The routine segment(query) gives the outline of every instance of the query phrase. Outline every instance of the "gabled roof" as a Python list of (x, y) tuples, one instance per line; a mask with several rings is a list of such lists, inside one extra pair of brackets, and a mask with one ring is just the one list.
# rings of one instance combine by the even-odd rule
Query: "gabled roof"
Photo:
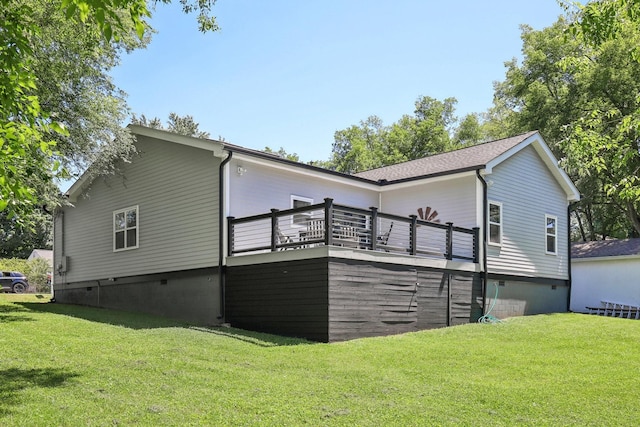
[(599, 258), (604, 257), (627, 256), (640, 255), (640, 238), (631, 238), (633, 239), (613, 240), (604, 240), (585, 242), (573, 243), (572, 245), (571, 254), (572, 258)]
[(558, 166), (558, 162), (542, 138), (538, 131), (532, 131), (523, 134), (431, 156), (398, 164), (371, 170), (355, 174), (355, 176), (379, 182), (383, 184), (391, 184), (445, 175), (449, 175), (478, 170), (485, 175), (492, 173), (493, 168), (531, 144), (553, 176), (565, 192), (569, 201), (576, 201), (580, 199), (580, 193), (564, 171)]
[(29, 254), (28, 260), (30, 260), (36, 258), (42, 258), (46, 260), (50, 266), (53, 266), (53, 250), (39, 249), (34, 249), (30, 255)]
[[(282, 164), (286, 166), (305, 170), (309, 173), (327, 177), (332, 176), (336, 179), (344, 179), (366, 185), (383, 186), (408, 181), (432, 178), (438, 176), (449, 175), (477, 170), (481, 170), (483, 174), (490, 174), (493, 168), (525, 147), (532, 144), (542, 159), (567, 195), (568, 201), (579, 200), (580, 196), (578, 191), (566, 174), (558, 166), (557, 161), (537, 131), (528, 132), (520, 135), (456, 150), (394, 165), (350, 175), (284, 159), (272, 154), (246, 148), (220, 141), (183, 136), (170, 132), (137, 125), (127, 126), (133, 134), (146, 136), (210, 151), (216, 156), (222, 158), (226, 157), (225, 151), (238, 153), (266, 160), (273, 165)], [(73, 202), (93, 177), (86, 172), (70, 187), (67, 194)]]
[(521, 135), (476, 145), (456, 150), (398, 164), (375, 169), (355, 174), (360, 177), (376, 181), (383, 180), (390, 182), (401, 180), (440, 174), (448, 174), (483, 168), (492, 160), (524, 141), (538, 132), (532, 131)]

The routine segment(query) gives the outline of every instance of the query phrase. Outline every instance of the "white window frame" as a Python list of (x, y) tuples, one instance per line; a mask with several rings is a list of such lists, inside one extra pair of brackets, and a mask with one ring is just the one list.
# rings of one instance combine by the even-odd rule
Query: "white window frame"
[[(545, 228), (544, 235), (545, 254), (557, 256), (558, 249), (558, 217), (553, 215), (545, 214), (545, 218), (544, 227)], [(547, 240), (550, 236), (554, 238), (554, 251), (552, 252), (548, 250), (548, 244)], [(549, 219), (554, 220), (554, 234), (549, 233), (547, 226)]]
[[(501, 246), (503, 241), (503, 229), (504, 223), (503, 206), (501, 202), (492, 201), (488, 201), (487, 210), (488, 208), (487, 217), (487, 232), (488, 244), (494, 246)], [(491, 221), (491, 206), (493, 205), (498, 206), (500, 211), (500, 222), (498, 223)], [(499, 242), (491, 242), (491, 226), (493, 225), (499, 227)]]
[[(113, 252), (118, 252), (135, 249), (139, 248), (140, 226), (139, 205), (136, 205), (114, 211), (113, 212), (113, 226), (112, 230), (113, 236)], [(136, 225), (132, 227), (128, 227), (126, 224), (126, 216), (127, 212), (135, 209), (136, 215)], [(127, 231), (132, 229), (136, 229), (136, 239), (135, 246), (127, 246)], [(116, 230), (116, 215), (121, 214), (119, 213), (124, 213), (125, 217), (125, 229)], [(124, 231), (124, 248), (116, 248), (116, 232), (121, 232)]]
[[(294, 227), (306, 227), (307, 223), (304, 219), (306, 218), (307, 222), (311, 217), (311, 213), (299, 213), (291, 216), (291, 225)], [(311, 198), (302, 196), (294, 195), (292, 194), (290, 198), (290, 205), (292, 209), (295, 207), (294, 204), (295, 201), (299, 201), (307, 203), (310, 205), (314, 205), (314, 200)]]

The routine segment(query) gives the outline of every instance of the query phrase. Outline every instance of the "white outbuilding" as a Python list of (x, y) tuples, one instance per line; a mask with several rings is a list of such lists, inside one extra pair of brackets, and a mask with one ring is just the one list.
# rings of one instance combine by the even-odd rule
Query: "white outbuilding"
[(570, 303), (570, 311), (588, 313), (587, 307), (600, 307), (607, 303), (635, 307), (640, 307), (640, 238), (619, 240), (608, 240), (574, 243), (572, 247), (572, 254), (571, 265), (572, 279)]

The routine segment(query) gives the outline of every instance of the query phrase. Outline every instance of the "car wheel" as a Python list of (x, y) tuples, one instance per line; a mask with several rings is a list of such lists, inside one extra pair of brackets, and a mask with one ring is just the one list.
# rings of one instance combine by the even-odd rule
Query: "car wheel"
[(12, 290), (15, 293), (25, 293), (27, 290), (27, 285), (21, 282), (18, 282), (13, 285)]

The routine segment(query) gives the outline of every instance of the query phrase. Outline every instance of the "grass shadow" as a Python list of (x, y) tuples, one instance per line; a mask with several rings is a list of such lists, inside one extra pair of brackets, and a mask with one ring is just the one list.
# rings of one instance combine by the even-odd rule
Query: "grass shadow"
[(11, 413), (11, 406), (23, 405), (27, 403), (20, 399), (20, 392), (26, 389), (35, 387), (48, 388), (64, 386), (67, 381), (80, 375), (58, 368), (41, 369), (35, 368), (30, 369), (9, 368), (5, 369), (0, 369), (0, 417)]
[(192, 326), (190, 329), (213, 334), (230, 338), (263, 347), (271, 347), (290, 346), (314, 344), (314, 342), (301, 338), (297, 338), (275, 335), (266, 333), (249, 331), (226, 326), (212, 327), (204, 327)]
[(68, 316), (90, 321), (133, 329), (184, 328), (218, 335), (242, 341), (264, 347), (271, 347), (309, 344), (313, 343), (304, 339), (287, 337), (221, 326), (217, 327), (205, 327), (149, 314), (120, 311), (93, 307), (55, 303), (20, 302), (15, 304), (21, 306), (21, 311), (43, 312)]
[(5, 323), (16, 322), (33, 321), (33, 318), (23, 315), (16, 315), (11, 313), (28, 313), (30, 310), (15, 304), (9, 305), (0, 305), (0, 324)]
[(122, 311), (93, 307), (69, 304), (53, 303), (40, 303), (20, 302), (15, 304), (19, 305), (32, 312), (42, 312), (62, 315), (90, 321), (133, 329), (150, 329), (174, 327), (186, 327), (190, 325), (183, 322), (149, 314)]

